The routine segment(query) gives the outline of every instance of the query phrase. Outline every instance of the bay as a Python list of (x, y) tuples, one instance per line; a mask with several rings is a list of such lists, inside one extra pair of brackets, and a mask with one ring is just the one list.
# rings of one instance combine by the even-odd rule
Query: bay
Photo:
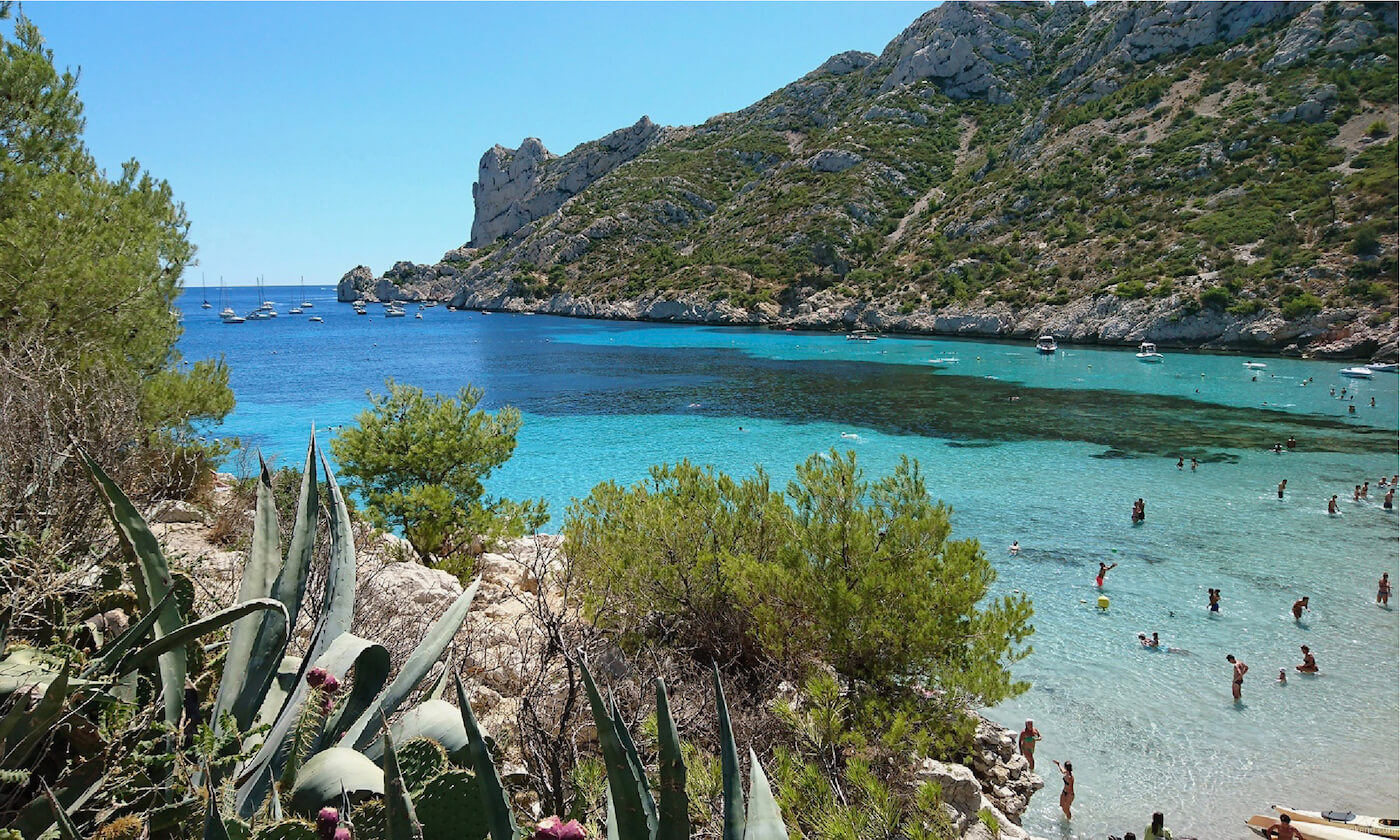
[[(471, 383), (485, 389), (484, 407), (517, 406), (525, 417), (516, 455), (488, 484), (495, 495), (546, 498), (558, 529), (569, 501), (605, 480), (636, 482), (652, 464), (687, 458), (738, 474), (762, 465), (781, 483), (813, 452), (854, 449), (871, 475), (887, 471), (905, 454), (920, 460), (933, 494), (953, 507), (954, 536), (978, 538), (998, 568), (997, 591), (1027, 591), (1036, 605), (1034, 653), (1013, 669), (1034, 687), (988, 714), (1015, 729), (1031, 717), (1045, 736), (1037, 754), (1048, 787), (1034, 799), (1024, 825), (1038, 836), (1069, 839), (1143, 830), (1153, 810), (1164, 810), (1177, 836), (1247, 837), (1241, 821), (1276, 802), (1394, 816), (1399, 810), (1400, 633), (1396, 613), (1373, 603), (1380, 573), (1400, 577), (1396, 514), (1381, 509), (1377, 479), (1399, 472), (1400, 379), (1390, 373), (1359, 381), (1338, 376), (1343, 363), (1260, 357), (1263, 370), (1244, 367), (1249, 357), (1168, 351), (1163, 365), (1144, 365), (1128, 350), (1067, 346), (1044, 357), (1026, 343), (913, 338), (855, 342), (836, 334), (607, 322), (424, 308), (422, 318), (384, 319), (379, 306), (358, 317), (326, 287), (307, 290), (315, 308), (298, 317), (285, 312), (302, 294), (293, 286), (267, 290), (284, 314), (275, 320), (225, 326), (188, 291), (182, 351), (189, 360), (222, 353), (229, 362), (238, 406), (218, 431), (291, 465), (314, 422), (324, 440), (366, 406), (387, 377), (445, 394)], [(1079, 792), (1072, 824), (1060, 818), (1052, 758), (1074, 761)], [(1231, 703), (1228, 652), (1251, 664), (1241, 706)], [(1292, 672), (1305, 642), (1316, 652), (1323, 674), (1305, 678)], [(1098, 562), (1120, 563), (1107, 577), (1108, 611), (1094, 607)], [(1183, 655), (1143, 650), (1134, 635), (1155, 630)], [(1301, 595), (1311, 596), (1312, 612), (1297, 624), (1287, 610)], [(230, 289), (239, 312), (257, 305), (253, 289)], [(1148, 519), (1136, 527), (1128, 520), (1133, 499), (1145, 498)], [(1207, 587), (1224, 591), (1220, 615), (1205, 611)], [(1370, 499), (1352, 503), (1351, 487), (1370, 481)], [(1326, 498), (1339, 494), (1342, 514), (1326, 515)], [(1281, 667), (1291, 675), (1286, 686), (1272, 682)], [(1298, 448), (1271, 452), (1292, 435)], [(1281, 502), (1274, 488), (1285, 477), (1289, 488)]]

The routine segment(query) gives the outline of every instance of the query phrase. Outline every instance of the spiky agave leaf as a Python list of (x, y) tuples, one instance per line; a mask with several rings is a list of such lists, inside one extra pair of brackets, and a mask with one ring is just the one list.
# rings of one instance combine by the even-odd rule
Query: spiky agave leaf
[(722, 840), (743, 840), (746, 821), (746, 815), (738, 759), (727, 706), (717, 665), (712, 669), (716, 697), (722, 776), (723, 824)]
[(423, 840), (422, 826), (418, 822), (413, 805), (400, 771), (392, 736), (388, 734), (386, 724), (385, 747), (383, 769), (385, 784), (385, 796), (387, 831), (387, 840)]
[(619, 835), (627, 840), (650, 837), (651, 829), (639, 790), (646, 781), (636, 778), (632, 764), (618, 735), (617, 728), (587, 666), (586, 658), (580, 657), (581, 670), (603, 756), (611, 797), (615, 811), (611, 825), (615, 824)]
[(454, 673), (454, 678), (459, 710), (468, 740), (468, 747), (473, 769), (478, 780), (482, 806), (486, 813), (492, 840), (514, 840), (516, 832), (516, 822), (496, 767), (473, 713), (460, 677)]
[(686, 788), (686, 769), (681, 751), (680, 740), (669, 707), (669, 701), (664, 681), (658, 678), (656, 684), (659, 755), (660, 799), (656, 840), (689, 840), (690, 826)]
[(762, 768), (757, 755), (751, 747), (750, 752), (750, 791), (744, 836), (744, 840), (787, 840), (788, 834), (781, 818), (779, 808), (773, 795), (766, 775)]

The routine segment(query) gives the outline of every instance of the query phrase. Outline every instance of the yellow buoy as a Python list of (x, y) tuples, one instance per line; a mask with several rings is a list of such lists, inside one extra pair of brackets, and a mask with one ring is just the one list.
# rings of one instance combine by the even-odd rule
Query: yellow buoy
[(1107, 610), (1110, 605), (1110, 599), (1105, 595), (1100, 595), (1097, 599), (1097, 605), (1100, 610)]

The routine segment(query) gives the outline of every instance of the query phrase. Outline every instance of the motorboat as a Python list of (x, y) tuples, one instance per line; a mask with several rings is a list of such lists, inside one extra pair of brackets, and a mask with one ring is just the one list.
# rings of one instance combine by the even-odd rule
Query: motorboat
[(1393, 363), (1370, 363), (1363, 366), (1368, 369), (1379, 372), (1389, 372), (1393, 373), (1400, 372), (1400, 364)]
[(1245, 362), (1242, 367), (1255, 370), (1265, 369), (1268, 366), (1264, 363), (1254, 362)]
[(1274, 804), (1273, 809), (1281, 814), (1288, 814), (1293, 822), (1339, 827), (1382, 837), (1400, 838), (1400, 818), (1384, 818), (1361, 815), (1348, 811), (1316, 811), (1300, 810)]
[(244, 323), (246, 319), (244, 317), (235, 314), (225, 317), (221, 317), (221, 322), (228, 324), (239, 324)]
[(318, 315), (312, 315), (308, 320), (309, 322), (314, 323), (323, 323), (324, 319)]
[(289, 314), (296, 315), (303, 314), (303, 310), (299, 307), (294, 307), (289, 310)]
[(1057, 341), (1053, 335), (1043, 335), (1036, 340), (1036, 349), (1043, 354), (1052, 354), (1056, 352), (1058, 348)]
[(1136, 357), (1139, 361), (1147, 363), (1161, 363), (1164, 359), (1164, 355), (1157, 351), (1155, 343), (1143, 341), (1139, 346)]
[(415, 319), (419, 320), (423, 319), (423, 315), (421, 311), (415, 313)]
[(1374, 376), (1374, 371), (1367, 367), (1350, 367), (1339, 370), (1339, 375), (1352, 378), (1362, 378), (1369, 379)]
[(219, 313), (221, 320), (228, 321), (233, 318), (238, 317), (232, 308), (226, 306)]
[(394, 318), (405, 317), (406, 313), (404, 309), (401, 307), (391, 303), (386, 308), (384, 314), (384, 318)]
[(846, 340), (851, 341), (875, 341), (879, 339), (878, 335), (872, 334), (865, 330), (856, 330), (851, 333), (846, 335)]

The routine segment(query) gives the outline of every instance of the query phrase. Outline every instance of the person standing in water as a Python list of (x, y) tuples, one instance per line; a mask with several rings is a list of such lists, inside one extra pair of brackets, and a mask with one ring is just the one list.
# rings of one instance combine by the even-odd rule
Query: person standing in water
[(1334, 494), (1330, 499), (1328, 503), (1328, 515), (1335, 515), (1338, 513), (1337, 500), (1338, 496)]
[(1220, 605), (1221, 595), (1219, 589), (1208, 588), (1208, 604), (1210, 612), (1217, 613), (1220, 611)]
[(1316, 674), (1319, 670), (1314, 655), (1310, 650), (1309, 646), (1303, 644), (1300, 649), (1304, 656), (1304, 662), (1294, 667), (1301, 673)]
[(1242, 690), (1243, 678), (1248, 670), (1247, 664), (1237, 658), (1232, 654), (1226, 657), (1232, 668), (1232, 694), (1235, 701), (1239, 703), (1242, 699)]
[(1378, 583), (1378, 590), (1376, 602), (1383, 606), (1387, 606), (1391, 591), (1391, 585), (1387, 573), (1384, 573)]
[(1359, 502), (1361, 498), (1361, 485), (1354, 485), (1353, 502)]
[(1057, 759), (1053, 762), (1062, 774), (1063, 788), (1059, 798), (1060, 806), (1067, 819), (1072, 819), (1071, 808), (1075, 795), (1073, 770), (1071, 762), (1067, 761), (1062, 764)]
[(1310, 610), (1309, 603), (1309, 597), (1305, 596), (1293, 603), (1292, 612), (1296, 622), (1301, 620), (1304, 610)]
[(1184, 467), (1184, 460), (1183, 456), (1178, 458), (1177, 467), (1181, 471)]
[(1097, 588), (1103, 588), (1105, 576), (1108, 570), (1115, 568), (1118, 564), (1116, 562), (1110, 565), (1106, 565), (1100, 561), (1100, 568), (1095, 580)]
[(1145, 832), (1143, 840), (1172, 840), (1172, 832), (1164, 826), (1164, 816), (1160, 811), (1153, 814), (1151, 823)]
[(1287, 479), (1282, 479), (1277, 488), (1277, 496), (1281, 501), (1284, 497), (1284, 492), (1286, 488), (1287, 483)]
[(1388, 510), (1393, 509), (1393, 502), (1395, 487), (1390, 487), (1385, 494), (1383, 498), (1383, 509)]
[(1010, 546), (1008, 550), (1011, 555), (1018, 555), (1020, 550), (1019, 542), (1014, 540)]
[(1018, 746), (1027, 763), (1028, 769), (1034, 772), (1035, 766), (1034, 754), (1037, 742), (1041, 739), (1041, 735), (1034, 725), (1033, 720), (1028, 719), (1025, 724), (1025, 728), (1018, 735)]
[(1369, 486), (1369, 480), (1367, 480), (1362, 483), (1360, 494), (1360, 498), (1364, 500), (1368, 498)]

